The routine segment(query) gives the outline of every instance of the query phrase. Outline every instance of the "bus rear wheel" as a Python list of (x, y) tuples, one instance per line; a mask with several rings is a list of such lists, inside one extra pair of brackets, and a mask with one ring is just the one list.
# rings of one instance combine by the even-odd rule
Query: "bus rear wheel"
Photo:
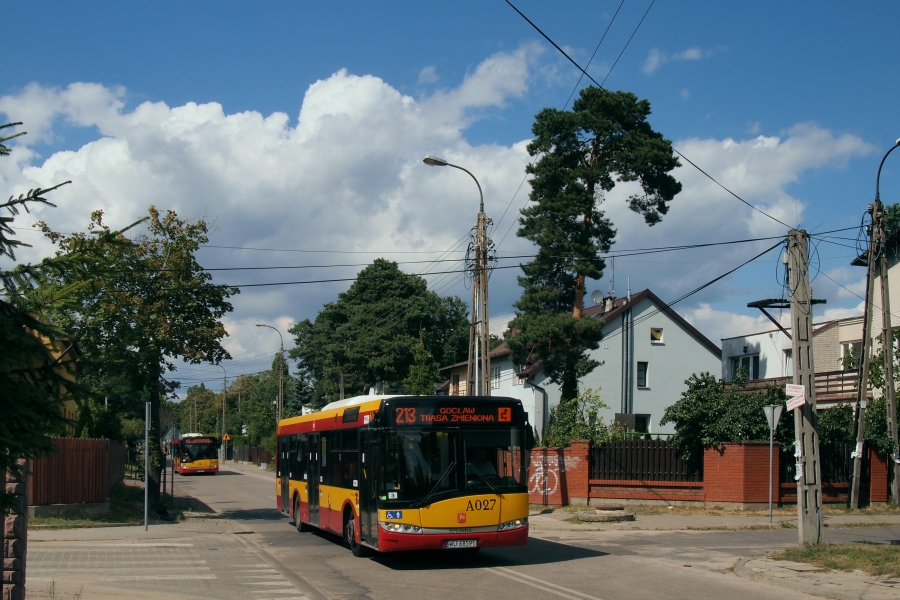
[(364, 557), (368, 555), (368, 552), (366, 547), (356, 541), (355, 519), (351, 513), (344, 526), (344, 537), (345, 544), (351, 551), (354, 556), (359, 557)]

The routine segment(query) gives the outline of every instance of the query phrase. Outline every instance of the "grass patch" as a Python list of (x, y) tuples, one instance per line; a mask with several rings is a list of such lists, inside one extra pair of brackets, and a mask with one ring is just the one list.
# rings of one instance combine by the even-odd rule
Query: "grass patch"
[(785, 560), (806, 563), (831, 569), (845, 571), (861, 570), (871, 575), (893, 578), (900, 578), (900, 546), (867, 544), (840, 544), (836, 545), (828, 545), (808, 546), (804, 548), (791, 548), (772, 554), (771, 558), (775, 560)]
[[(144, 488), (131, 485), (119, 484), (114, 489), (110, 497), (110, 512), (106, 514), (96, 515), (88, 517), (34, 517), (29, 519), (29, 525), (35, 525), (50, 528), (70, 528), (100, 526), (111, 524), (123, 524), (136, 525), (143, 522)], [(163, 494), (163, 502), (171, 516), (177, 519), (182, 518), (182, 513), (190, 508), (189, 499)]]

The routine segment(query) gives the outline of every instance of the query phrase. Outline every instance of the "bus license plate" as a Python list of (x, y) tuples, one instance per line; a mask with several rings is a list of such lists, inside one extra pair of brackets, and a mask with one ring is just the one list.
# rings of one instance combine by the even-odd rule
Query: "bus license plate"
[(477, 540), (471, 539), (466, 540), (449, 540), (445, 542), (445, 548), (448, 549), (473, 548), (477, 548)]

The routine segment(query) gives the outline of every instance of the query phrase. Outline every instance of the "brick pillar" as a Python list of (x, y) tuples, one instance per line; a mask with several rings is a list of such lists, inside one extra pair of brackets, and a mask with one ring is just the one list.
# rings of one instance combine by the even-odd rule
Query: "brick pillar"
[(589, 505), (589, 487), (591, 440), (573, 440), (568, 448), (564, 449), (565, 465), (564, 473), (566, 504), (575, 505)]
[[(768, 506), (768, 442), (743, 442), (725, 444), (704, 449), (704, 489), (705, 501), (709, 503), (733, 505), (738, 508), (750, 508), (755, 506)], [(773, 458), (773, 502), (777, 502), (779, 476), (778, 458), (776, 454)]]
[[(2, 552), (3, 560), (3, 591), (2, 600), (25, 600), (25, 564), (26, 556), (28, 500), (27, 493), (27, 474), (16, 480), (7, 472), (5, 479), (5, 486), (6, 492), (15, 494), (16, 500), (13, 506), (4, 516), (4, 531)], [(31, 468), (30, 461), (26, 462), (22, 459), (21, 463), (27, 472)]]
[(870, 469), (869, 486), (869, 500), (870, 504), (877, 503), (886, 503), (888, 500), (888, 469), (887, 458), (878, 453), (873, 448), (868, 448)]

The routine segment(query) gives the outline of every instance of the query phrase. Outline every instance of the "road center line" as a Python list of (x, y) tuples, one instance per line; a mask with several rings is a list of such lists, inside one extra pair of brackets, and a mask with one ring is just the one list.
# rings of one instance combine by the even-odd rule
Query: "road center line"
[[(521, 573), (505, 567), (493, 567), (486, 570), (530, 586), (573, 600), (580, 598), (588, 600), (603, 600), (597, 597), (592, 596), (527, 575)], [(537, 583), (532, 583), (523, 580), (527, 579)]]

